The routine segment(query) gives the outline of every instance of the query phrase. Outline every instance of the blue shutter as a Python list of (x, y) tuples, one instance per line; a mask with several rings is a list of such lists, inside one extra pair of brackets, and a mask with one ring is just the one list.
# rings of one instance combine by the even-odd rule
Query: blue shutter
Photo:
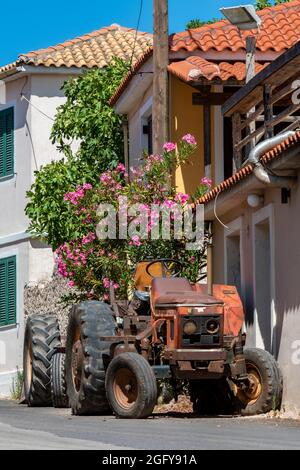
[(0, 326), (4, 326), (11, 325), (16, 323), (16, 256), (0, 260)]
[(0, 177), (10, 176), (14, 174), (14, 108), (9, 108), (0, 112)]

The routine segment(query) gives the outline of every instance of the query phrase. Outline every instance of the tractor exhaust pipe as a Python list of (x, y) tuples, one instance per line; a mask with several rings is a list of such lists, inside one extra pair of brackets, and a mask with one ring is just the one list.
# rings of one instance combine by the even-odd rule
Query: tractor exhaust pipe
[(213, 246), (211, 242), (210, 242), (207, 247), (207, 281), (208, 291), (208, 295), (213, 296)]

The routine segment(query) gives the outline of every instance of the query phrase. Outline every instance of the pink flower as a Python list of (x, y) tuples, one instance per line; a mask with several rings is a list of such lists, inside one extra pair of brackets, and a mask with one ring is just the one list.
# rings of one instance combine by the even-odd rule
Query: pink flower
[(176, 202), (175, 202), (171, 200), (165, 200), (163, 204), (163, 205), (169, 209), (173, 209), (176, 205)]
[(109, 289), (111, 284), (110, 280), (108, 278), (104, 278), (102, 282), (103, 282), (103, 286), (107, 289)]
[(165, 143), (163, 147), (164, 151), (166, 151), (168, 153), (172, 152), (176, 150), (176, 145), (172, 142), (169, 142)]
[(91, 232), (89, 234), (82, 239), (82, 244), (84, 245), (88, 244), (92, 242), (96, 239), (96, 237), (95, 233)]
[(93, 188), (93, 186), (91, 184), (87, 183), (83, 185), (83, 189), (85, 190), (89, 190)]
[(201, 180), (201, 184), (207, 185), (210, 189), (212, 186), (212, 181), (211, 179), (207, 177), (203, 177)]
[(140, 237), (138, 235), (134, 235), (136, 236), (133, 236), (130, 243), (128, 244), (132, 246), (140, 247), (141, 245)]
[(175, 201), (183, 205), (187, 203), (190, 198), (191, 197), (187, 194), (179, 193), (175, 195)]
[(119, 173), (121, 173), (125, 174), (126, 172), (126, 168), (124, 164), (120, 163), (119, 163), (116, 169)]
[(69, 281), (68, 283), (68, 287), (71, 288), (75, 287), (75, 282), (73, 281)]
[(197, 145), (197, 142), (194, 136), (190, 134), (186, 134), (186, 135), (182, 137), (182, 141), (183, 141), (190, 145), (195, 146)]
[(103, 296), (103, 300), (106, 301), (110, 300), (109, 299), (109, 295), (108, 294), (104, 294)]

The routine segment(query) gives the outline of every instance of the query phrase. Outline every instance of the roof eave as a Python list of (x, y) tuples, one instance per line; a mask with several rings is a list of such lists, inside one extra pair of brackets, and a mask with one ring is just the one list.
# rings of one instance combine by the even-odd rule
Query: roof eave
[(152, 55), (145, 63), (130, 79), (130, 80), (122, 92), (116, 100), (110, 103), (114, 109), (117, 114), (127, 114), (133, 109), (149, 88), (153, 81), (153, 60)]

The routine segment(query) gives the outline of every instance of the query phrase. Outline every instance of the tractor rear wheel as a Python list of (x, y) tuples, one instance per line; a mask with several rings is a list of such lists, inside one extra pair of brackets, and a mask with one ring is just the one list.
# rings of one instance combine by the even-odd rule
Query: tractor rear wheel
[(282, 376), (278, 365), (275, 359), (269, 352), (259, 349), (254, 348), (244, 350), (249, 383), (248, 387), (244, 388), (240, 388), (233, 384), (233, 389), (236, 400), (237, 411), (244, 416), (249, 416), (266, 413), (280, 408), (282, 397)]
[(146, 418), (151, 415), (156, 404), (157, 400), (157, 384), (155, 375), (150, 365), (143, 357), (136, 353), (124, 353), (115, 357), (111, 362), (107, 370), (105, 382), (107, 397), (111, 407), (117, 417), (121, 418), (136, 419)]
[(24, 387), (26, 403), (32, 407), (52, 406), (51, 387), (51, 381), (50, 377), (51, 369), (51, 360), (56, 351), (61, 345), (59, 326), (56, 316), (52, 315), (35, 314), (28, 318), (25, 331), (23, 359), (24, 381)]
[(109, 410), (109, 406), (106, 398), (105, 387), (105, 358), (109, 358), (111, 342), (107, 341), (103, 341), (100, 337), (109, 336), (114, 336), (116, 329), (112, 310), (107, 304), (95, 301), (87, 301), (73, 307), (69, 320), (67, 333), (66, 356), (66, 379), (68, 394), (73, 415), (88, 415), (103, 414)]
[(199, 380), (201, 381), (191, 380), (189, 383), (189, 391), (194, 413), (204, 416), (219, 415), (233, 415), (234, 409), (232, 399), (233, 398), (231, 390), (226, 378), (215, 380)]
[(53, 355), (51, 366), (51, 386), (52, 400), (54, 408), (69, 408), (69, 400), (67, 395), (67, 391), (65, 373), (65, 354), (60, 352)]

